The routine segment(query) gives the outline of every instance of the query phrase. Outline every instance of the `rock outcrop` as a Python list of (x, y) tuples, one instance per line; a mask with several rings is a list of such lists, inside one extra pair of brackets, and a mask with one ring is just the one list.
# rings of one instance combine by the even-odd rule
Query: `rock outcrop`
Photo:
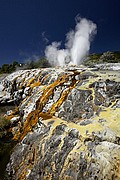
[(6, 118), (10, 120), (11, 126), (9, 130), (13, 136), (12, 140), (17, 142), (7, 166), (7, 172), (12, 180), (25, 179), (30, 180), (34, 179), (36, 180), (51, 179), (56, 180), (60, 179), (77, 180), (92, 180), (96, 179), (100, 180), (104, 179), (109, 180), (113, 179), (120, 180), (120, 75), (119, 71), (95, 71), (95, 69), (83, 67), (67, 66), (69, 67), (59, 68), (38, 69), (19, 71), (12, 74), (3, 79), (1, 84), (0, 103), (8, 103), (13, 102), (16, 106), (15, 110), (7, 112)]

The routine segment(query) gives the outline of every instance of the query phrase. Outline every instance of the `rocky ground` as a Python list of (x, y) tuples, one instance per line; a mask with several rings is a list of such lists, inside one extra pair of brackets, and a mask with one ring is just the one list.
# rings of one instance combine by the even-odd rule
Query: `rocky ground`
[(7, 131), (12, 134), (12, 141), (16, 143), (6, 169), (10, 179), (21, 180), (25, 179), (30, 180), (45, 180), (43, 179), (54, 180), (62, 179), (69, 180), (109, 180), (113, 179), (118, 180), (120, 179), (120, 73), (113, 68), (111, 71), (107, 70), (98, 70), (97, 67), (93, 68), (87, 68), (82, 66), (78, 67), (74, 66), (70, 66), (62, 68), (58, 67), (54, 68), (41, 69), (25, 70), (18, 71), (4, 78), (1, 83), (0, 104), (5, 104), (14, 103), (16, 107), (14, 111), (8, 111), (5, 118), (10, 122), (9, 128)]

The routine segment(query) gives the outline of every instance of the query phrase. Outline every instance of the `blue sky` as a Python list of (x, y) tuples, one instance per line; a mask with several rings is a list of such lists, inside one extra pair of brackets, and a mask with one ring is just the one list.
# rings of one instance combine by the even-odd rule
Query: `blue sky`
[(13, 60), (16, 60), (20, 62), (25, 61), (23, 60), (32, 56), (43, 56), (45, 47), (53, 41), (62, 41), (64, 45), (64, 42), (66, 33), (71, 29), (74, 29), (75, 25), (75, 18), (78, 13), (81, 16), (91, 20), (97, 24), (97, 31), (98, 31), (93, 43), (91, 44), (91, 48), (90, 53), (99, 53), (107, 51), (120, 51), (120, 0), (58, 0), (0, 0), (0, 66), (5, 63), (12, 63)]

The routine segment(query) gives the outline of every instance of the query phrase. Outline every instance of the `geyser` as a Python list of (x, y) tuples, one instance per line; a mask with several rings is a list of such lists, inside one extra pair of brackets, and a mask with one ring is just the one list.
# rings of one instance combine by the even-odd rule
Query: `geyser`
[(51, 65), (54, 66), (58, 65), (59, 66), (63, 66), (67, 64), (69, 64), (80, 65), (82, 62), (84, 58), (89, 52), (90, 48), (90, 44), (93, 39), (94, 36), (97, 32), (97, 26), (92, 21), (88, 20), (85, 18), (80, 18), (79, 15), (76, 19), (76, 25), (74, 30), (69, 31), (66, 35), (66, 39), (65, 48), (63, 49), (60, 48), (61, 44), (61, 42), (52, 42), (52, 44), (47, 46), (45, 50), (45, 55)]

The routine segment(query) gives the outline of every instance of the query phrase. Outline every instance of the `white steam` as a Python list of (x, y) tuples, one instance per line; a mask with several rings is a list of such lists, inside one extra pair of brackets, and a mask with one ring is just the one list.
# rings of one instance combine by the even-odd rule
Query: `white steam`
[(92, 40), (94, 35), (96, 34), (97, 30), (96, 30), (97, 28), (96, 24), (95, 24), (91, 21), (84, 18), (80, 19), (82, 18), (78, 17), (76, 23), (76, 25), (75, 30), (73, 30), (67, 33), (66, 38), (65, 49), (60, 49), (61, 43), (62, 42), (54, 42), (50, 45), (47, 46), (45, 50), (45, 55), (51, 65), (56, 66), (56, 65), (63, 66), (70, 63), (76, 65), (80, 65), (84, 58), (89, 52), (90, 48), (90, 44)]

